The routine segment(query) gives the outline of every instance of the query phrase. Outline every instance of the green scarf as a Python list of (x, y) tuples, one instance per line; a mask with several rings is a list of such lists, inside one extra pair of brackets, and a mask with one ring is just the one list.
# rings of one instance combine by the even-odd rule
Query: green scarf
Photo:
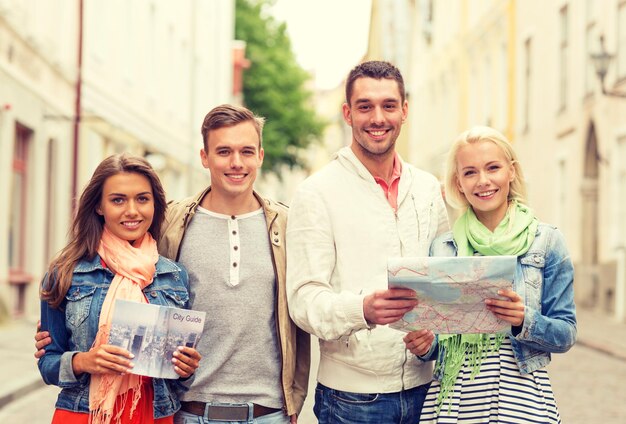
[[(471, 206), (456, 221), (453, 228), (453, 235), (458, 249), (457, 256), (472, 256), (477, 253), (486, 256), (509, 255), (519, 256), (527, 252), (534, 240), (538, 224), (538, 220), (527, 206), (512, 201), (505, 216), (493, 232), (488, 229), (479, 221)], [(442, 371), (441, 387), (437, 400), (437, 412), (439, 413), (443, 400), (452, 396), (451, 392), (467, 353), (469, 363), (472, 368), (471, 380), (478, 374), (482, 361), (488, 353), (498, 351), (504, 339), (505, 333), (496, 334), (492, 342), (492, 334), (454, 334), (438, 336), (438, 342), (442, 353), (437, 362), (435, 372)]]

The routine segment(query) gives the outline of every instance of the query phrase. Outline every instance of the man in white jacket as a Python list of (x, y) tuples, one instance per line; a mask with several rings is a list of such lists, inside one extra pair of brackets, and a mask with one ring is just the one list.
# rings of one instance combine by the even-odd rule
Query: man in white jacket
[[(352, 128), (352, 144), (339, 151), (329, 164), (301, 184), (292, 200), (287, 227), (287, 290), (290, 313), (297, 325), (319, 338), (321, 351), (314, 411), (320, 423), (417, 423), (425, 395), (432, 377), (432, 363), (424, 363), (408, 351), (403, 340), (404, 334), (385, 325), (397, 321), (417, 304), (414, 291), (387, 288), (387, 258), (402, 256), (427, 256), (431, 240), (448, 229), (447, 215), (438, 181), (431, 175), (404, 162), (395, 151), (395, 143), (408, 112), (403, 79), (398, 69), (387, 62), (371, 61), (357, 66), (350, 72), (346, 84), (346, 102), (343, 106), (344, 121)], [(434, 335), (423, 329), (425, 336), (420, 338), (420, 346), (409, 346), (422, 354), (428, 352)]]

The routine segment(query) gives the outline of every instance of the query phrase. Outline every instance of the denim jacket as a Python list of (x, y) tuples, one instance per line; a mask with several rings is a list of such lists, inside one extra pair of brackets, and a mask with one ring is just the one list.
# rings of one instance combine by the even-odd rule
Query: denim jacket
[[(59, 309), (54, 309), (45, 301), (41, 301), (41, 329), (50, 332), (52, 343), (45, 347), (46, 353), (38, 362), (38, 366), (45, 383), (59, 386), (61, 390), (56, 403), (56, 408), (77, 412), (89, 412), (89, 392), (90, 374), (84, 373), (78, 377), (73, 374), (72, 359), (75, 353), (89, 351), (97, 333), (100, 313), (107, 292), (114, 275), (112, 271), (102, 266), (100, 256), (96, 255), (92, 260), (84, 259), (78, 262), (73, 272), (72, 283)], [(159, 257), (153, 282), (142, 290), (146, 298), (151, 304), (188, 308), (189, 299), (188, 288), (188, 276), (186, 270), (174, 262), (163, 257)], [(154, 419), (173, 415), (180, 407), (177, 393), (188, 390), (189, 379), (168, 380), (152, 377), (154, 392)], [(44, 288), (52, 286), (47, 273), (42, 284)]]
[[(573, 286), (574, 270), (562, 234), (557, 228), (540, 222), (535, 239), (529, 250), (518, 258), (514, 282), (514, 291), (524, 299), (525, 309), (524, 321), (521, 327), (513, 327), (509, 335), (517, 364), (523, 375), (544, 367), (551, 361), (551, 353), (562, 353), (568, 351), (576, 341), (576, 321)], [(432, 242), (430, 256), (457, 256), (457, 248), (451, 232), (447, 232)], [(431, 348), (431, 353), (421, 359), (432, 359), (437, 349)], [(434, 378), (441, 379), (440, 373)]]

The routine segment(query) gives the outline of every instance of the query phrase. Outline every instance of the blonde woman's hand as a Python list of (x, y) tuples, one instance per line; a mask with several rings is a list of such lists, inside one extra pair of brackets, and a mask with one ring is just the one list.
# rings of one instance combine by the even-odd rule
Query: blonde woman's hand
[(498, 299), (486, 299), (485, 302), (487, 306), (487, 309), (494, 313), (499, 318), (509, 323), (513, 326), (520, 326), (523, 324), (525, 315), (525, 308), (523, 300), (517, 293), (512, 290), (499, 290), (498, 295), (508, 298), (506, 300)]
[(186, 378), (192, 375), (198, 367), (201, 359), (201, 356), (195, 348), (179, 346), (175, 352), (174, 350), (172, 361), (175, 366), (175, 372), (182, 377)]
[(422, 356), (426, 354), (430, 349), (434, 340), (434, 333), (429, 330), (422, 329), (407, 333), (407, 334), (403, 339), (408, 350), (415, 355)]
[(104, 344), (85, 352), (80, 352), (74, 355), (72, 359), (72, 365), (75, 375), (79, 375), (84, 373), (95, 374), (125, 374), (130, 372), (134, 365), (131, 361), (135, 356), (127, 350), (117, 346)]

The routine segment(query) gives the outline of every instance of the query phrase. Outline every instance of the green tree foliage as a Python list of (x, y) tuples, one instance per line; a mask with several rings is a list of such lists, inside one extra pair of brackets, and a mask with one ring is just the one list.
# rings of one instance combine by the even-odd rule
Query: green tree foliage
[(286, 24), (278, 22), (264, 11), (271, 0), (236, 0), (235, 38), (247, 42), (246, 55), (252, 65), (244, 71), (244, 102), (253, 112), (266, 118), (263, 140), (265, 155), (263, 168), (279, 175), (281, 165), (287, 165), (291, 168), (304, 166), (297, 152), (320, 138), (324, 127), (323, 122), (316, 114), (311, 101), (312, 93), (306, 89), (305, 84), (310, 77), (297, 63), (286, 30)]

